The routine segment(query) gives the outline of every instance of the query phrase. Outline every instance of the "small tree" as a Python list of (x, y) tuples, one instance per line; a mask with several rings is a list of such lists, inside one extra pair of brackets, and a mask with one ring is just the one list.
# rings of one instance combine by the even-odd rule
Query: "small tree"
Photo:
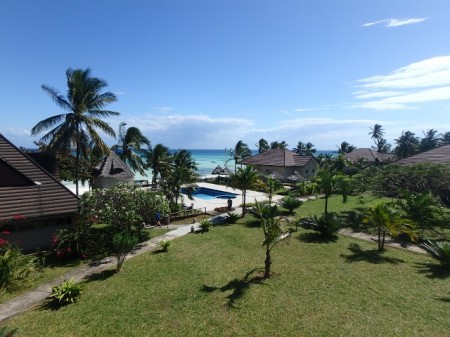
[(289, 196), (282, 198), (279, 203), (280, 206), (288, 210), (290, 214), (293, 214), (295, 209), (299, 208), (303, 203), (304, 202), (296, 198)]
[(318, 171), (316, 181), (320, 190), (324, 195), (325, 201), (325, 208), (324, 213), (326, 214), (328, 211), (328, 201), (329, 197), (332, 193), (335, 187), (335, 178), (334, 180), (335, 175), (331, 169), (329, 169), (325, 168)]
[(230, 178), (229, 185), (233, 188), (239, 188), (242, 192), (243, 216), (245, 216), (246, 210), (246, 195), (248, 189), (257, 188), (262, 186), (262, 182), (259, 176), (259, 173), (251, 166), (249, 165), (244, 168), (239, 168), (236, 174), (231, 175)]
[(138, 238), (131, 233), (127, 232), (120, 232), (115, 234), (112, 241), (115, 255), (117, 259), (117, 264), (116, 271), (117, 273), (121, 271), (122, 267), (127, 255), (133, 250), (138, 242)]
[(259, 221), (264, 234), (263, 247), (265, 247), (265, 261), (264, 278), (270, 278), (272, 260), (271, 259), (271, 252), (274, 247), (280, 242), (290, 235), (289, 233), (285, 233), (284, 229), (279, 220), (280, 219), (275, 218), (276, 207), (274, 212), (272, 207), (270, 205), (266, 205), (259, 203), (255, 199), (255, 215)]

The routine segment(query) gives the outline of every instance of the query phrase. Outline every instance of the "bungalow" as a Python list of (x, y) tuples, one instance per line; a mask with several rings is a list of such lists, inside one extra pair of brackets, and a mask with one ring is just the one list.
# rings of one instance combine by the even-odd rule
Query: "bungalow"
[(396, 162), (396, 164), (405, 165), (412, 165), (421, 163), (438, 164), (443, 164), (450, 165), (450, 145), (444, 145), (433, 149), (407, 158), (402, 159)]
[(3, 238), (18, 244), (21, 249), (28, 250), (49, 246), (51, 235), (57, 230), (71, 225), (78, 208), (79, 199), (53, 176), (29, 156), (7, 140), (4, 136), (0, 134), (0, 230), (9, 232), (8, 236)]
[(134, 174), (132, 170), (128, 167), (126, 163), (121, 160), (114, 152), (115, 151), (110, 151), (110, 154), (103, 159), (95, 168), (93, 174), (93, 188), (110, 188), (115, 185), (119, 183), (134, 184)]
[(382, 153), (370, 148), (359, 148), (347, 154), (343, 157), (351, 162), (356, 162), (361, 159), (365, 160), (368, 164), (387, 163), (397, 160), (397, 156), (394, 154), (390, 154)]
[(305, 156), (299, 155), (291, 151), (284, 149), (272, 149), (240, 161), (239, 164), (248, 165), (252, 165), (257, 170), (264, 175), (271, 175), (283, 182), (291, 182), (311, 179), (315, 174), (318, 168), (318, 164), (313, 156)]

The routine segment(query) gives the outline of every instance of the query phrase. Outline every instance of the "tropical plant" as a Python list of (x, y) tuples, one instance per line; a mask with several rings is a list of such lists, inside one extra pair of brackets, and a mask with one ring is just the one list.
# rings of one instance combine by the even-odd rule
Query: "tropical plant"
[(269, 200), (269, 204), (271, 204), (273, 195), (276, 191), (278, 189), (282, 187), (282, 184), (276, 179), (269, 177), (267, 177), (264, 181), (264, 188), (268, 195)]
[(213, 226), (213, 224), (210, 219), (206, 219), (200, 222), (200, 227), (202, 231), (203, 232), (208, 232), (210, 228), (214, 227)]
[(152, 169), (152, 185), (155, 187), (157, 184), (158, 174), (162, 181), (170, 175), (171, 169), (172, 158), (169, 151), (168, 147), (158, 143), (155, 147), (151, 148), (146, 152), (147, 160), (148, 167)]
[(331, 213), (323, 213), (321, 216), (314, 214), (307, 218), (300, 220), (299, 225), (306, 229), (311, 229), (318, 232), (322, 237), (328, 237), (335, 236), (335, 234), (343, 225), (341, 220), (335, 213), (329, 212)]
[(1, 328), (0, 326), (0, 337), (11, 337), (15, 336), (18, 331), (18, 328), (11, 329), (6, 326), (2, 326)]
[(316, 182), (319, 189), (324, 195), (325, 203), (325, 208), (324, 213), (326, 214), (328, 211), (328, 200), (330, 196), (333, 192), (335, 188), (335, 174), (329, 169), (320, 169), (317, 174), (316, 177), (315, 182)]
[(161, 240), (158, 244), (164, 252), (167, 252), (172, 244), (172, 241), (168, 240)]
[(270, 149), (270, 147), (266, 139), (261, 138), (258, 142), (259, 143), (255, 145), (258, 149), (258, 153), (262, 153)]
[(352, 194), (353, 190), (354, 190), (352, 182), (352, 178), (344, 175), (336, 175), (335, 180), (336, 192), (342, 195), (342, 203), (346, 203), (348, 199), (348, 196)]
[(234, 160), (235, 164), (235, 174), (237, 170), (237, 165), (238, 161), (240, 161), (251, 156), (252, 154), (251, 150), (249, 149), (248, 145), (241, 140), (239, 140), (235, 146), (234, 149), (230, 149), (228, 150), (226, 149), (231, 157), (231, 158), (224, 163), (227, 164), (230, 160)]
[(138, 242), (138, 238), (133, 234), (129, 232), (117, 232), (113, 237), (112, 243), (113, 245), (115, 255), (117, 259), (117, 264), (116, 271), (117, 273), (121, 271), (122, 267), (127, 255), (134, 249)]
[(242, 191), (243, 216), (245, 216), (246, 210), (246, 198), (247, 190), (254, 189), (258, 188), (262, 186), (262, 182), (260, 178), (259, 174), (252, 166), (248, 165), (243, 168), (239, 168), (236, 174), (230, 175), (229, 186), (235, 189), (237, 188)]
[(304, 202), (296, 198), (290, 196), (286, 196), (279, 201), (279, 205), (284, 208), (288, 210), (290, 214), (293, 214), (295, 209), (299, 208), (303, 203)]
[(446, 132), (442, 134), (441, 135), (440, 144), (438, 145), (446, 145), (450, 144), (450, 132)]
[(425, 132), (423, 132), (424, 137), (420, 140), (419, 148), (420, 152), (425, 152), (437, 147), (441, 142), (441, 140), (436, 130), (432, 129), (430, 129)]
[(273, 212), (266, 210), (272, 207), (269, 205), (265, 205), (260, 203), (255, 200), (255, 212), (259, 221), (264, 234), (263, 247), (265, 247), (264, 278), (270, 278), (272, 261), (271, 256), (271, 252), (274, 247), (280, 242), (287, 238), (290, 234), (285, 232), (283, 227), (279, 220), (275, 216), (271, 216), (267, 217), (267, 214), (271, 214)]
[(284, 141), (278, 142), (279, 141), (275, 141), (270, 143), (270, 148), (273, 149), (286, 149), (288, 148), (288, 144)]
[(356, 148), (356, 147), (352, 145), (345, 141), (344, 141), (339, 145), (341, 146), (337, 146), (339, 155), (340, 154), (346, 154), (351, 152), (355, 150)]
[(65, 280), (61, 284), (52, 286), (52, 292), (50, 297), (56, 304), (60, 305), (64, 305), (72, 303), (76, 301), (81, 296), (84, 285), (83, 283), (76, 283), (74, 279), (70, 278), (71, 279)]
[(296, 147), (291, 150), (297, 154), (304, 156), (313, 156), (316, 151), (313, 144), (310, 142), (304, 143), (300, 141), (299, 141)]
[(418, 152), (419, 144), (419, 140), (412, 131), (403, 131), (401, 135), (398, 139), (394, 139), (397, 145), (394, 150), (394, 151), (397, 155), (399, 158), (403, 158), (408, 157), (417, 153)]
[(236, 224), (240, 217), (240, 215), (234, 212), (227, 212), (228, 217), (226, 218), (226, 222), (229, 224)]
[(91, 76), (91, 69), (74, 69), (69, 68), (66, 72), (67, 83), (68, 89), (66, 98), (62, 95), (54, 88), (46, 85), (42, 85), (42, 89), (50, 96), (57, 105), (69, 112), (56, 115), (43, 120), (37, 123), (31, 130), (31, 135), (39, 135), (43, 130), (51, 129), (39, 140), (48, 144), (48, 151), (71, 150), (74, 146), (76, 151), (75, 170), (76, 196), (80, 193), (78, 185), (79, 181), (80, 157), (87, 158), (87, 149), (91, 140), (101, 149), (104, 154), (108, 153), (109, 149), (95, 129), (98, 128), (105, 133), (115, 137), (115, 131), (101, 118), (119, 115), (117, 112), (102, 109), (108, 104), (117, 100), (116, 96), (110, 92), (100, 92), (108, 85), (105, 81)]
[(387, 143), (387, 140), (383, 138), (379, 139), (376, 145), (376, 151), (382, 153), (391, 153), (391, 144)]
[(392, 206), (385, 203), (378, 203), (375, 207), (371, 207), (365, 210), (364, 215), (364, 223), (375, 226), (377, 230), (378, 242), (378, 251), (383, 251), (384, 249), (386, 235), (389, 234), (395, 237), (401, 233), (408, 235), (412, 239), (416, 238), (413, 225), (406, 223), (400, 218), (399, 214)]
[(126, 123), (122, 122), (119, 126), (118, 140), (118, 144), (113, 146), (111, 149), (118, 153), (120, 158), (131, 167), (134, 171), (138, 171), (142, 175), (146, 176), (145, 169), (146, 165), (142, 158), (143, 153), (147, 150), (142, 149), (143, 144), (148, 146), (146, 147), (150, 147), (150, 141), (142, 133), (137, 127), (132, 127), (126, 128)]
[(36, 265), (35, 258), (31, 256), (23, 254), (18, 248), (10, 244), (0, 247), (0, 289), (5, 291), (12, 292), (30, 285), (30, 276), (37, 270)]
[(450, 268), (450, 243), (448, 242), (441, 242), (437, 241), (433, 242), (429, 240), (425, 242), (420, 244), (420, 246), (426, 250), (431, 256), (440, 262), (442, 266), (446, 268)]
[(370, 130), (372, 130), (368, 133), (374, 141), (376, 147), (378, 147), (378, 144), (381, 139), (383, 139), (384, 134), (384, 130), (381, 124), (375, 124), (373, 128), (370, 127)]

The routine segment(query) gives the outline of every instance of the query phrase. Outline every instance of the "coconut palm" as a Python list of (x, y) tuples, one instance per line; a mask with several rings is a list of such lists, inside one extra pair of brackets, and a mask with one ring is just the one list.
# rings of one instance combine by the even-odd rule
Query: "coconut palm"
[(259, 143), (254, 145), (258, 148), (258, 153), (262, 153), (270, 149), (270, 147), (266, 139), (261, 138), (258, 142)]
[(324, 213), (327, 214), (328, 212), (328, 199), (335, 189), (335, 174), (332, 170), (324, 168), (322, 169), (321, 169), (317, 172), (316, 181), (320, 190), (324, 195), (325, 202), (325, 206)]
[(450, 144), (450, 132), (446, 132), (442, 134), (441, 133), (441, 138), (440, 145), (446, 145)]
[(288, 148), (288, 144), (284, 141), (278, 142), (279, 141), (275, 141), (270, 143), (270, 148), (273, 149), (286, 149)]
[(368, 133), (374, 141), (376, 146), (377, 146), (379, 141), (383, 138), (384, 134), (384, 130), (381, 124), (375, 124), (373, 128), (370, 128), (371, 131)]
[(441, 143), (441, 139), (437, 133), (437, 131), (433, 129), (430, 129), (425, 132), (423, 132), (424, 136), (421, 140), (420, 143), (419, 148), (421, 152), (429, 151), (430, 150), (437, 147)]
[(165, 146), (161, 144), (157, 144), (154, 148), (150, 147), (148, 151), (146, 152), (147, 166), (152, 169), (152, 185), (155, 187), (157, 183), (158, 174), (163, 181), (167, 177), (168, 177), (171, 170), (172, 157), (171, 157), (169, 149)]
[(246, 195), (248, 189), (254, 189), (258, 188), (263, 185), (258, 171), (254, 169), (251, 165), (248, 165), (243, 168), (239, 168), (236, 173), (230, 176), (229, 186), (235, 189), (237, 188), (241, 190), (242, 192), (243, 216), (245, 216), (246, 210)]
[(248, 145), (241, 140), (239, 140), (233, 149), (228, 150), (228, 152), (231, 157), (230, 159), (226, 161), (226, 163), (230, 160), (234, 160), (235, 164), (235, 174), (236, 172), (237, 166), (237, 162), (246, 158), (250, 157), (252, 154), (251, 150), (249, 149)]
[(394, 151), (396, 151), (395, 152), (399, 158), (403, 158), (408, 157), (417, 153), (419, 145), (419, 140), (412, 131), (404, 131), (403, 130), (401, 135), (398, 139), (394, 139), (397, 145)]
[(146, 151), (141, 147), (144, 145), (150, 146), (150, 141), (142, 133), (137, 127), (126, 128), (126, 123), (122, 122), (119, 126), (118, 144), (113, 146), (111, 149), (119, 153), (119, 157), (131, 167), (134, 171), (138, 171), (142, 175), (146, 176), (145, 169), (145, 164), (141, 156)]
[(95, 129), (98, 128), (105, 133), (115, 137), (115, 131), (101, 118), (120, 115), (118, 112), (103, 109), (107, 104), (117, 101), (116, 96), (110, 92), (100, 92), (108, 85), (105, 81), (91, 76), (91, 69), (73, 69), (69, 68), (66, 72), (67, 84), (68, 88), (66, 98), (62, 95), (54, 88), (46, 85), (42, 85), (42, 89), (50, 96), (57, 105), (68, 112), (52, 116), (37, 123), (31, 130), (31, 135), (37, 135), (46, 130), (51, 129), (39, 140), (48, 144), (48, 151), (71, 150), (74, 146), (76, 152), (75, 171), (76, 193), (78, 196), (79, 188), (78, 184), (79, 180), (80, 156), (87, 157), (87, 147), (92, 140), (105, 154), (109, 152), (109, 149)]
[(346, 154), (351, 152), (355, 150), (356, 148), (356, 147), (352, 145), (345, 141), (343, 141), (340, 146), (337, 146), (339, 155), (340, 154)]
[(391, 144), (387, 143), (386, 139), (382, 138), (380, 138), (376, 144), (376, 146), (375, 148), (377, 152), (384, 153), (390, 153), (391, 151)]

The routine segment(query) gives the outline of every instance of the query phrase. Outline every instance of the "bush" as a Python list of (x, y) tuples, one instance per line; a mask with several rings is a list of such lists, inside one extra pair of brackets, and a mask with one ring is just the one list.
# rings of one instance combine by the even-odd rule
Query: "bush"
[(425, 241), (427, 242), (421, 244), (420, 246), (423, 248), (446, 268), (450, 268), (450, 243), (448, 242), (438, 242), (440, 241), (433, 242), (429, 240)]
[(6, 326), (2, 326), (4, 327), (0, 327), (0, 337), (11, 337), (15, 336), (18, 331), (18, 329), (16, 328), (11, 330)]
[(342, 227), (342, 223), (340, 218), (336, 214), (332, 213), (324, 213), (320, 216), (316, 215), (312, 215), (308, 218), (301, 220), (299, 225), (306, 229), (311, 229), (318, 232), (323, 236), (334, 236), (337, 231)]
[(161, 240), (158, 245), (159, 245), (164, 252), (167, 252), (168, 251), (170, 246), (172, 245), (172, 241), (166, 240)]
[(237, 223), (238, 219), (239, 221), (240, 215), (234, 212), (227, 212), (228, 216), (226, 220), (227, 223), (229, 224), (233, 224)]
[(0, 289), (11, 292), (30, 285), (30, 275), (34, 273), (37, 269), (35, 259), (34, 257), (25, 255), (16, 247), (8, 244), (0, 249)]
[(120, 272), (122, 268), (123, 264), (128, 253), (132, 251), (138, 242), (138, 238), (131, 233), (127, 232), (120, 232), (115, 234), (112, 241), (115, 254), (117, 259), (117, 263), (116, 272)]
[(212, 224), (211, 220), (207, 219), (200, 222), (200, 227), (202, 230), (202, 232), (208, 232), (211, 227), (213, 227), (213, 222)]
[(298, 208), (303, 204), (303, 201), (300, 200), (290, 196), (288, 196), (283, 198), (282, 198), (279, 203), (280, 206), (288, 210), (290, 214), (293, 214), (293, 211)]
[(50, 297), (53, 301), (59, 305), (64, 305), (75, 302), (81, 295), (84, 284), (80, 283), (76, 283), (73, 278), (65, 281), (59, 285), (52, 286), (52, 293)]

